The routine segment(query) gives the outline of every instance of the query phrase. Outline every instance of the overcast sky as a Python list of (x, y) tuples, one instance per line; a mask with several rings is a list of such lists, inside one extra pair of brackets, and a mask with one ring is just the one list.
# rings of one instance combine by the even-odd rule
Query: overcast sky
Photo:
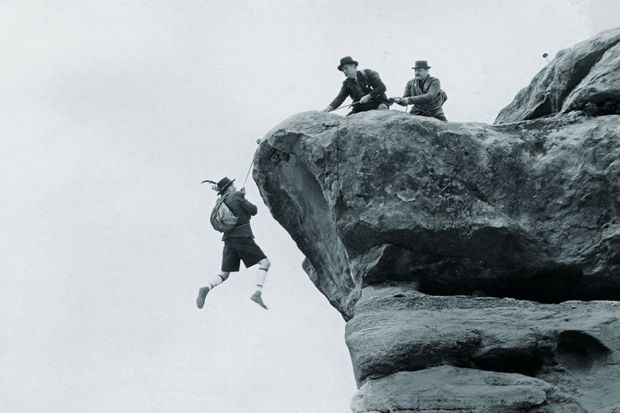
[(335, 69), (341, 56), (350, 55), (381, 74), (390, 96), (401, 95), (415, 60), (427, 59), (450, 99), (444, 109), (450, 121), (489, 122), (544, 65), (543, 52), (553, 54), (602, 30), (620, 25), (620, 4), (616, 1), (333, 1), (0, 1), (0, 184), (0, 241), (0, 407), (8, 412), (126, 412), (323, 413), (346, 412), (355, 389), (351, 365), (343, 337), (344, 321), (301, 271), (301, 255), (290, 238), (269, 215), (253, 182), (248, 184), (248, 198), (260, 206), (253, 223), (257, 240), (273, 262), (264, 297), (271, 309), (266, 312), (248, 300), (254, 284), (254, 271), (242, 270), (209, 296), (204, 310), (195, 308), (196, 290), (219, 269), (222, 244), (207, 220), (216, 196), (199, 182), (228, 175), (242, 181), (260, 136), (292, 113), (324, 108), (338, 92), (343, 75)]

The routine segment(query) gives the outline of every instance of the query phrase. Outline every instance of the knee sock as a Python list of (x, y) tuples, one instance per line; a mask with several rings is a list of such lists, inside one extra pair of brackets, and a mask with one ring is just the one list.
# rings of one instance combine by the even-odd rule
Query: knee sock
[(226, 278), (221, 274), (219, 274), (209, 280), (208, 279), (207, 285), (209, 288), (211, 290), (217, 286), (223, 283), (223, 280), (224, 282)]
[(257, 271), (257, 284), (256, 282), (257, 291), (262, 292), (263, 286), (266, 280), (268, 269), (260, 267)]

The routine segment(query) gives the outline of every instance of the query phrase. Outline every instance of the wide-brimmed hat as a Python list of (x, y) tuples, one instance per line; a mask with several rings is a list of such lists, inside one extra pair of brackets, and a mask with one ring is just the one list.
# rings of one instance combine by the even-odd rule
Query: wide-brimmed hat
[(218, 194), (220, 194), (224, 193), (227, 188), (235, 181), (235, 179), (231, 180), (227, 177), (223, 177), (217, 184), (218, 192)]
[(413, 69), (429, 69), (432, 67), (428, 66), (428, 62), (425, 60), (421, 60), (419, 61), (415, 61), (415, 63), (414, 67), (411, 68)]
[(340, 59), (340, 63), (337, 68), (340, 71), (342, 71), (342, 67), (347, 64), (355, 64), (357, 67), (358, 63), (358, 62), (354, 60), (351, 56), (347, 56)]

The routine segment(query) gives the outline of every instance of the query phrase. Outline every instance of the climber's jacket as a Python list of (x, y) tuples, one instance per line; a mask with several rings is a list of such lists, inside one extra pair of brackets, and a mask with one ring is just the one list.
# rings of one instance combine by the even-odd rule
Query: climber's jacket
[(369, 69), (365, 69), (357, 72), (357, 78), (355, 79), (347, 78), (343, 81), (341, 89), (338, 95), (329, 105), (333, 108), (337, 108), (343, 103), (346, 98), (350, 96), (353, 101), (357, 102), (364, 96), (368, 94), (372, 97), (372, 101), (388, 104), (388, 100), (386, 94), (386, 87), (379, 75), (376, 71)]
[(428, 76), (422, 81), (415, 79), (413, 79), (408, 82), (403, 93), (403, 104), (412, 104), (421, 111), (431, 114), (442, 112), (441, 108), (447, 98), (445, 94), (441, 89), (440, 80), (432, 76)]
[(250, 223), (250, 218), (257, 214), (257, 207), (246, 199), (244, 194), (238, 190), (234, 192), (231, 192), (224, 195), (224, 202), (238, 219), (236, 227), (229, 231), (223, 234), (222, 240), (226, 240), (228, 238), (246, 238), (244, 237), (254, 238)]

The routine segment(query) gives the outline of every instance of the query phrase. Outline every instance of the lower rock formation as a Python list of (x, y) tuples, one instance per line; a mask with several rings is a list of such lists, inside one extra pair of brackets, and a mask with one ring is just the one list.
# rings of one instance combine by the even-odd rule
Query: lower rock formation
[(522, 300), (459, 296), (447, 297), (433, 297), (419, 293), (414, 286), (398, 285), (364, 288), (353, 318), (347, 325), (346, 336), (360, 390), (353, 400), (354, 412), (387, 411), (441, 412), (445, 411), (476, 412), (576, 412), (595, 411), (611, 403), (619, 401), (620, 372), (616, 355), (620, 348), (620, 303), (602, 301), (594, 302), (570, 301), (560, 304), (544, 305)]

